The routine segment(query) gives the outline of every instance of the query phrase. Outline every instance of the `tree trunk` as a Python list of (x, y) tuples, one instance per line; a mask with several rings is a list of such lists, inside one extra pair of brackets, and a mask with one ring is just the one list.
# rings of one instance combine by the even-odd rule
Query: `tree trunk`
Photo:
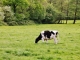
[(69, 8), (69, 0), (68, 0), (67, 11), (66, 22), (67, 25), (68, 18)]
[(58, 20), (59, 18), (58, 23), (59, 25), (61, 20), (61, 15), (59, 13)]
[(13, 10), (15, 14), (16, 12), (16, 6), (17, 5), (13, 4)]
[(76, 3), (75, 12), (73, 24), (75, 24), (76, 20), (77, 10), (78, 10), (77, 6), (78, 4), (78, 0), (76, 0)]
[[(63, 2), (61, 0), (60, 5), (60, 10), (61, 14), (63, 10), (63, 5), (62, 7)], [(63, 22), (60, 20), (62, 19), (62, 15), (60, 14), (59, 14), (59, 19), (58, 17), (59, 21), (58, 19), (58, 24)]]

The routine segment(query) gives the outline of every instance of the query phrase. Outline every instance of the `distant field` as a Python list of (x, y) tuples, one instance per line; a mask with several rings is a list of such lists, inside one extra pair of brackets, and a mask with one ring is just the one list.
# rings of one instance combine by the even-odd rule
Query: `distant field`
[[(73, 22), (73, 20), (68, 20), (67, 22), (68, 24), (72, 24)], [(75, 24), (80, 24), (80, 20), (76, 20)], [(66, 23), (66, 20), (62, 20), (62, 22)]]
[[(41, 25), (37, 25), (21, 26), (0, 26), (0, 60), (80, 60), (80, 24), (45, 24), (43, 25), (42, 23)], [(42, 41), (38, 41), (40, 42), (37, 44), (34, 43), (35, 39), (39, 34), (42, 30), (47, 30), (49, 29), (53, 30), (57, 30), (59, 31), (60, 39), (59, 43), (56, 45), (55, 45), (53, 40), (49, 40), (48, 43), (42, 43)]]

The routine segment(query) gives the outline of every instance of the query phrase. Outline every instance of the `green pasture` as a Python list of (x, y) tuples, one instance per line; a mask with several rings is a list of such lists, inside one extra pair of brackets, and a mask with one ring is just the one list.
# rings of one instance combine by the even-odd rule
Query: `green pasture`
[[(0, 26), (0, 60), (80, 60), (80, 24), (42, 24), (40, 25), (36, 25), (20, 26)], [(39, 34), (42, 30), (49, 30), (47, 29), (54, 30), (58, 30), (59, 32), (59, 43), (56, 45), (53, 40), (49, 40), (48, 43), (45, 43), (44, 41), (44, 43), (41, 41), (40, 40), (38, 44), (36, 44), (34, 43), (35, 39)]]

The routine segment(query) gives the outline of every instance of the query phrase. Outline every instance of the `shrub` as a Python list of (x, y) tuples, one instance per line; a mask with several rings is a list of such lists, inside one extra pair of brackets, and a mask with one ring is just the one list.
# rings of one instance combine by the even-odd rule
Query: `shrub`
[(2, 21), (0, 21), (0, 26), (4, 26), (2, 25), (6, 26), (8, 25), (4, 22)]
[(42, 23), (47, 23), (51, 24), (55, 22), (53, 21), (56, 20), (56, 12), (54, 10), (52, 5), (48, 5), (50, 6), (47, 6), (46, 11), (46, 15), (44, 20), (42, 20)]
[(35, 22), (31, 20), (19, 20), (17, 21), (18, 25), (31, 25), (35, 24)]

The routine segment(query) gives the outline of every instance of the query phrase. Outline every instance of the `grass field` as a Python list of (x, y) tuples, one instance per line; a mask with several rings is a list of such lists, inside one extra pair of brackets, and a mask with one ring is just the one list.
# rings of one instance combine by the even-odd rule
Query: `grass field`
[[(21, 26), (0, 26), (0, 60), (80, 60), (80, 24), (45, 24), (43, 25), (42, 23), (41, 25), (37, 25)], [(34, 43), (35, 39), (39, 34), (42, 30), (49, 30), (47, 29), (53, 30), (57, 30), (59, 31), (60, 39), (59, 43), (56, 45), (53, 40), (49, 40), (48, 43), (44, 43), (41, 41), (40, 40), (38, 44), (36, 44)]]

